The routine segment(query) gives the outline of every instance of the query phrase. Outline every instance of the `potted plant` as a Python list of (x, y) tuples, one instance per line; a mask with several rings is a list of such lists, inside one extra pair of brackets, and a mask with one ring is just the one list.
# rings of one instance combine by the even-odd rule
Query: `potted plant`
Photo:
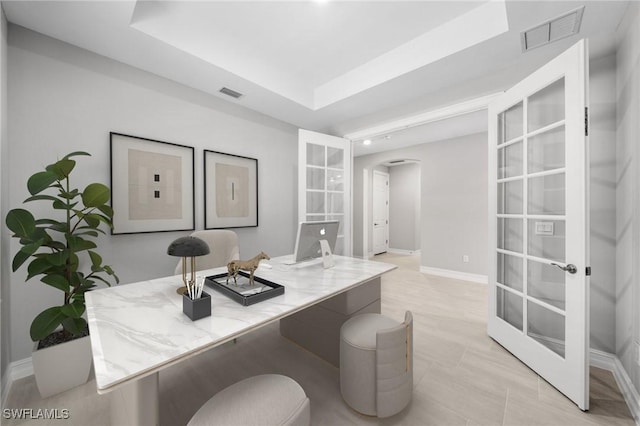
[[(83, 316), (85, 312), (85, 292), (95, 287), (98, 281), (110, 286), (110, 279), (118, 283), (118, 278), (110, 266), (104, 265), (101, 257), (95, 250), (97, 246), (95, 240), (104, 231), (101, 227), (112, 228), (113, 211), (107, 203), (110, 197), (109, 188), (99, 183), (90, 183), (82, 192), (70, 186), (70, 175), (77, 163), (71, 157), (91, 155), (85, 152), (73, 152), (31, 176), (26, 183), (31, 196), (23, 202), (51, 202), (51, 218), (35, 218), (31, 212), (21, 208), (10, 210), (6, 218), (6, 224), (22, 246), (13, 259), (12, 268), (14, 272), (29, 259), (26, 281), (38, 276), (43, 284), (59, 290), (63, 293), (61, 305), (48, 308), (36, 316), (30, 327), (30, 337), (36, 344), (32, 357), (35, 377), (41, 396), (46, 397), (86, 382), (90, 373), (91, 353), (87, 322)], [(82, 273), (82, 267), (89, 270)]]

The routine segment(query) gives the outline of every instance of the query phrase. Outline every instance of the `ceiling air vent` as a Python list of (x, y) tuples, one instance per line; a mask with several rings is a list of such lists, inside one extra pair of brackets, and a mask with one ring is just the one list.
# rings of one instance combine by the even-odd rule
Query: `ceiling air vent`
[(584, 6), (581, 7), (555, 18), (549, 21), (534, 27), (521, 33), (521, 40), (523, 52), (533, 49), (570, 36), (579, 33), (581, 22), (584, 10)]
[(226, 87), (224, 87), (220, 89), (219, 92), (237, 99), (243, 96), (243, 94), (235, 91)]

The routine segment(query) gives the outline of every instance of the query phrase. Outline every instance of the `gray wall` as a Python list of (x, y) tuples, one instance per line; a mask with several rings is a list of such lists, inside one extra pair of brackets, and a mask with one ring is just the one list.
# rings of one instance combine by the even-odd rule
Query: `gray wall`
[[(93, 156), (80, 160), (73, 176), (75, 185), (80, 186), (93, 181), (109, 184), (109, 132), (113, 131), (195, 147), (196, 229), (203, 228), (202, 150), (208, 149), (258, 158), (260, 227), (237, 229), (242, 257), (252, 256), (261, 250), (275, 256), (292, 252), (295, 235), (297, 196), (297, 129), (241, 107), (61, 42), (13, 25), (9, 29), (9, 112), (11, 148), (9, 154), (9, 207), (18, 207), (27, 196), (26, 179), (47, 164), (73, 150), (88, 150)], [(148, 234), (106, 236), (98, 243), (105, 262), (112, 265), (124, 283), (173, 274), (176, 260), (166, 255), (166, 248), (172, 240), (188, 233), (165, 232)], [(59, 293), (34, 280), (25, 284), (26, 269), (22, 268), (11, 276), (11, 307), (20, 307), (11, 311), (11, 361), (30, 356), (32, 343), (27, 335), (32, 318), (44, 308), (61, 302)], [(11, 241), (11, 253), (18, 249), (17, 241)], [(37, 203), (30, 203), (29, 209), (40, 209)], [(3, 252), (4, 262), (10, 253)]]
[[(422, 265), (442, 269), (482, 275), (487, 275), (487, 225), (488, 221), (487, 170), (487, 133), (483, 133), (428, 145), (432, 151), (422, 160), (422, 243), (421, 247)], [(469, 256), (469, 262), (463, 263), (463, 255)]]
[(640, 390), (640, 369), (635, 361), (637, 343), (640, 339), (639, 311), (640, 303), (640, 194), (640, 160), (639, 155), (640, 127), (640, 3), (630, 2), (625, 18), (619, 28), (619, 43), (616, 61), (616, 91), (617, 97), (616, 132), (617, 151), (616, 234), (616, 283), (615, 352), (635, 386), (636, 390)]
[(389, 209), (389, 246), (391, 250), (396, 249), (405, 251), (415, 251), (420, 249), (421, 218), (420, 213), (420, 166), (417, 162), (404, 165), (389, 167), (390, 204)]
[[(387, 152), (358, 157), (354, 159), (354, 255), (362, 255), (362, 179), (363, 169), (370, 171), (378, 164), (400, 158), (419, 160), (421, 169), (420, 190), (421, 231), (420, 235), (421, 265), (425, 266), (483, 275), (487, 275), (487, 180), (486, 161), (487, 151), (487, 137), (486, 132), (449, 140), (429, 143)], [(471, 262), (463, 263), (461, 257), (468, 254)]]
[[(8, 123), (7, 116), (7, 24), (4, 13), (0, 8), (0, 126), (0, 216), (4, 219), (7, 205), (9, 184), (8, 178), (8, 146), (7, 127)], [(10, 358), (10, 312), (8, 304), (10, 300), (9, 291), (9, 274), (8, 249), (8, 241), (7, 232), (3, 219), (0, 228), (0, 374), (0, 383), (5, 384), (5, 375)]]
[(615, 117), (616, 112), (615, 97), (615, 55), (590, 61), (590, 135), (589, 139), (591, 160), (590, 173), (590, 227), (591, 259), (592, 274), (590, 282), (591, 288), (590, 294), (591, 300), (590, 307), (591, 347), (608, 352), (613, 354), (615, 346), (615, 278), (615, 188), (616, 184)]

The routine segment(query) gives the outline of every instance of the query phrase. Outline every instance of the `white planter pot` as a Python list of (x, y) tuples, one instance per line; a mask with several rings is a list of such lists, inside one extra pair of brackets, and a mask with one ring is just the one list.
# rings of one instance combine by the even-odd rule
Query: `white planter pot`
[(86, 336), (81, 338), (39, 350), (37, 348), (38, 343), (35, 344), (32, 356), (33, 369), (38, 389), (42, 397), (46, 398), (88, 382), (92, 361), (92, 357), (90, 337)]

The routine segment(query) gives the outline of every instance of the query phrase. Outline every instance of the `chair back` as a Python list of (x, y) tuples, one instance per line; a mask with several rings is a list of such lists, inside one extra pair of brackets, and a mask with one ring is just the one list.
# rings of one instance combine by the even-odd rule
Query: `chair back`
[[(232, 260), (239, 260), (239, 250), (237, 234), (233, 231), (229, 230), (199, 230), (190, 235), (204, 240), (209, 245), (210, 253), (203, 256), (199, 256), (195, 258), (196, 264), (196, 271), (225, 266)], [(182, 274), (182, 261), (180, 260), (175, 270), (176, 275)]]
[(376, 406), (377, 416), (382, 418), (398, 413), (398, 405), (406, 406), (405, 401), (410, 400), (413, 390), (413, 319), (411, 311), (406, 311), (404, 323), (392, 328), (378, 331), (376, 339)]

